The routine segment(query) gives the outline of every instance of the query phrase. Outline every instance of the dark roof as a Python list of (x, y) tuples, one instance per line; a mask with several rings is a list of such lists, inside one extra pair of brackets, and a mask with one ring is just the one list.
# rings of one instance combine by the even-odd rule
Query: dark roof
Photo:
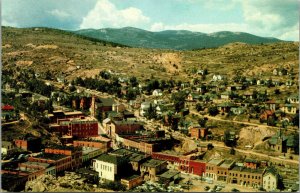
[(156, 167), (166, 162), (166, 161), (159, 160), (153, 159), (149, 159), (151, 160), (148, 160), (144, 163), (141, 165), (148, 167)]
[(129, 163), (127, 162), (129, 161), (127, 157), (122, 157), (114, 155), (104, 154), (101, 155), (94, 159), (96, 159), (100, 161), (111, 163), (117, 165), (121, 165), (125, 163)]
[(259, 163), (259, 161), (249, 158), (247, 158), (246, 157), (245, 162), (250, 163)]
[(164, 178), (169, 179), (175, 176), (176, 175), (180, 174), (180, 172), (175, 170), (169, 170), (160, 175), (160, 177)]
[(248, 168), (241, 166), (236, 166), (232, 168), (232, 171), (237, 171), (250, 173), (254, 173), (263, 174), (264, 170), (262, 169), (254, 169)]
[(114, 103), (114, 99), (112, 98), (101, 98), (99, 99), (101, 104), (103, 105), (101, 106), (112, 106)]
[(52, 145), (45, 148), (54, 149), (67, 150), (71, 150), (72, 152), (80, 150), (82, 150), (82, 147), (78, 147), (68, 146), (56, 145)]
[(70, 157), (65, 155), (59, 154), (55, 154), (43, 153), (41, 154), (40, 154), (36, 156), (33, 157), (44, 159), (53, 160), (58, 160), (68, 157)]
[(265, 172), (266, 170), (265, 174), (270, 173), (274, 175), (274, 176), (278, 175), (278, 173), (275, 167), (270, 167), (266, 168)]

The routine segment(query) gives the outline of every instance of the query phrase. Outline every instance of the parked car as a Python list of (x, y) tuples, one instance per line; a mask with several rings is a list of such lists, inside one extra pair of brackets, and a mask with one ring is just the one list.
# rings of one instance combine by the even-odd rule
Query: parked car
[(210, 189), (210, 187), (209, 186), (205, 186), (204, 190), (206, 191)]
[(238, 189), (234, 188), (230, 191), (235, 192), (240, 192)]

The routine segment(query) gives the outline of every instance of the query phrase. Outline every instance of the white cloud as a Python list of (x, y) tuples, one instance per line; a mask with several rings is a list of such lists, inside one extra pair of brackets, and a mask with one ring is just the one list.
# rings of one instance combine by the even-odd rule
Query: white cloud
[(262, 35), (267, 36), (271, 36), (286, 40), (293, 40), (298, 39), (298, 34), (295, 30), (295, 26), (299, 26), (298, 16), (298, 6), (299, 0), (284, 0), (286, 1), (278, 0), (263, 0), (265, 1), (257, 0), (252, 0), (250, 1), (240, 1), (243, 9), (243, 14), (245, 22), (251, 27), (252, 31), (257, 32)]
[(113, 4), (107, 0), (99, 0), (96, 4), (94, 8), (84, 17), (82, 23), (80, 24), (80, 28), (83, 29), (89, 28), (93, 28), (98, 29), (96, 28), (111, 27), (122, 27), (131, 26), (136, 27), (143, 26), (143, 24), (147, 23), (151, 20), (148, 17), (143, 15), (142, 11), (136, 8), (132, 7), (127, 8), (122, 10), (117, 9), (114, 4)]
[(227, 31), (242, 32), (246, 32), (248, 28), (249, 27), (245, 24), (230, 23), (214, 24), (190, 24), (186, 23), (177, 25), (166, 25), (160, 22), (156, 23), (154, 23), (150, 28), (151, 31), (155, 31), (172, 30), (183, 30), (196, 31), (206, 33), (211, 33), (221, 31)]
[(50, 11), (47, 12), (54, 16), (58, 18), (64, 19), (65, 18), (69, 17), (70, 15), (70, 14), (64, 11), (56, 9), (54, 9)]

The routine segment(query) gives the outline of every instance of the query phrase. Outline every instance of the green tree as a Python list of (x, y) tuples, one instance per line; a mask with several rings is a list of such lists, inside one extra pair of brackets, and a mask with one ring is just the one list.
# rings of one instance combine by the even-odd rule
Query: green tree
[(187, 93), (183, 92), (179, 92), (177, 93), (173, 93), (171, 98), (174, 104), (174, 105), (176, 112), (180, 112), (184, 107), (185, 97), (186, 99)]
[(131, 86), (134, 87), (138, 86), (139, 83), (138, 82), (136, 77), (132, 76), (129, 81)]
[(150, 102), (150, 106), (147, 111), (145, 116), (146, 116), (147, 119), (155, 119), (157, 116), (155, 107), (153, 107), (153, 106)]
[(202, 105), (199, 103), (196, 104), (196, 109), (198, 112), (202, 110)]
[(205, 117), (205, 118), (202, 117), (198, 119), (198, 123), (201, 127), (205, 127), (208, 120), (209, 119)]
[(212, 106), (208, 108), (208, 111), (209, 115), (214, 116), (216, 116), (219, 112), (218, 108), (216, 106)]

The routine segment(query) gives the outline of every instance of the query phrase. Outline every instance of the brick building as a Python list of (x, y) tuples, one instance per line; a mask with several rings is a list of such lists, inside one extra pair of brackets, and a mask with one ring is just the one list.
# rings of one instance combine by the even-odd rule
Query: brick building
[(94, 139), (87, 138), (86, 139), (76, 140), (73, 141), (73, 146), (76, 147), (91, 147), (100, 149), (104, 152), (107, 152), (110, 147), (110, 141), (92, 140)]
[(59, 146), (55, 146), (51, 147), (45, 148), (45, 153), (57, 155), (60, 155), (71, 156), (71, 168), (74, 169), (80, 167), (82, 163), (82, 149), (81, 147), (77, 147)]
[(16, 146), (17, 147), (22, 149), (26, 151), (39, 152), (41, 149), (41, 139), (39, 138), (33, 137), (29, 137), (26, 139), (18, 139), (14, 141)]
[(85, 117), (81, 116), (83, 117), (78, 118), (58, 119), (56, 124), (51, 124), (49, 125), (49, 129), (53, 132), (57, 132), (61, 135), (67, 135), (82, 138), (89, 137), (98, 136), (98, 123), (96, 119), (89, 117)]
[(193, 174), (201, 176), (205, 173), (206, 167), (206, 163), (199, 160), (192, 160), (191, 157), (187, 156), (179, 155), (175, 155), (158, 152), (156, 152), (151, 154), (152, 158), (167, 161), (175, 165), (176, 165), (176, 169), (184, 172)]
[(107, 125), (106, 128), (107, 129), (106, 132), (108, 135), (114, 138), (115, 138), (115, 134), (133, 134), (137, 131), (141, 130), (142, 128), (142, 124), (140, 122), (134, 121), (128, 121), (122, 120), (124, 121), (112, 121), (111, 124)]
[(167, 170), (167, 165), (168, 165), (166, 161), (151, 159), (149, 160), (148, 160), (142, 164), (141, 164), (140, 168), (141, 174), (145, 181), (149, 180), (153, 182), (155, 182), (159, 180), (158, 175), (161, 174)]
[(189, 128), (189, 132), (192, 138), (198, 139), (203, 138), (205, 138), (206, 137), (208, 133), (208, 129), (207, 128), (203, 128), (199, 126), (194, 126)]
[(64, 119), (79, 118), (83, 116), (84, 116), (82, 112), (80, 111), (69, 112), (65, 112), (61, 110), (56, 110), (58, 111), (53, 111), (52, 113), (47, 115), (50, 120), (50, 123), (58, 123), (56, 122), (60, 119)]
[(237, 166), (235, 166), (229, 172), (227, 183), (237, 184), (241, 185), (250, 186), (256, 188), (263, 186), (263, 176), (264, 170), (262, 169), (254, 169)]
[(58, 154), (43, 153), (43, 154), (38, 155), (33, 157), (29, 157), (28, 160), (29, 162), (33, 162), (46, 163), (54, 165), (56, 170), (55, 172), (58, 173), (71, 169), (72, 163), (72, 157), (70, 156)]

